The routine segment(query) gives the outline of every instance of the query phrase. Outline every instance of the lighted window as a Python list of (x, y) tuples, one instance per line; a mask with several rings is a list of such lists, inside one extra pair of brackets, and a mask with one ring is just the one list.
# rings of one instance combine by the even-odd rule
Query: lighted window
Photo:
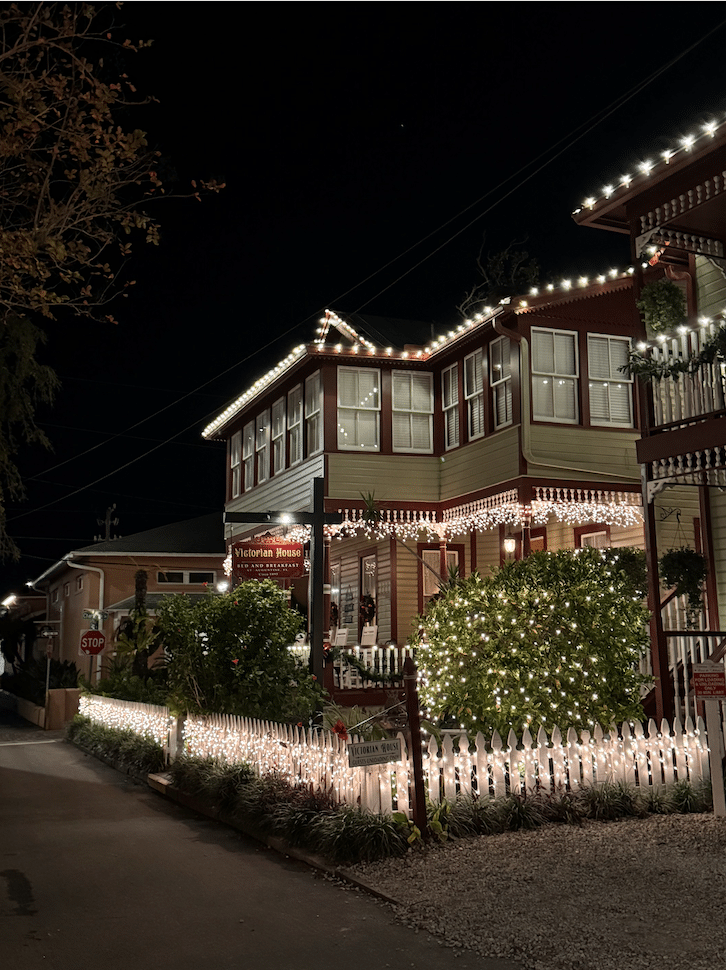
[(231, 494), (232, 498), (238, 497), (241, 493), (242, 455), (242, 437), (241, 432), (237, 432), (230, 438), (230, 462), (231, 484)]
[(533, 416), (535, 420), (569, 423), (578, 423), (577, 391), (578, 377), (577, 334), (572, 332), (532, 328), (532, 392)]
[(303, 408), (302, 393), (302, 385), (298, 385), (289, 392), (287, 397), (288, 407), (287, 419), (288, 423), (289, 461), (291, 467), (302, 460), (302, 412)]
[(306, 434), (307, 456), (313, 455), (323, 450), (322, 390), (321, 373), (317, 371), (305, 380), (305, 414)]
[(392, 375), (392, 427), (393, 431), (392, 442), (394, 451), (403, 452), (431, 452), (433, 448), (433, 375), (425, 373), (394, 371)]
[(242, 437), (242, 453), (244, 477), (244, 486), (245, 492), (254, 486), (254, 448), (255, 438), (254, 423), (250, 422), (244, 426)]
[(338, 421), (337, 442), (340, 449), (377, 451), (379, 447), (380, 419), (380, 370), (371, 368), (338, 367), (338, 400), (337, 417)]
[(502, 336), (493, 341), (490, 346), (490, 384), (492, 391), (492, 403), (495, 429), (506, 427), (512, 423), (512, 383), (511, 360), (511, 342), (509, 338)]
[(458, 365), (454, 364), (442, 371), (442, 407), (444, 423), (444, 438), (446, 450), (458, 446), (459, 442), (459, 399), (458, 376)]
[(276, 474), (285, 468), (285, 411), (286, 403), (284, 397), (273, 403), (271, 426), (273, 461), (273, 473)]
[(596, 335), (590, 334), (588, 338), (588, 358), (590, 417), (591, 424), (633, 427), (632, 392), (632, 378), (625, 375), (620, 369), (627, 364), (631, 341), (627, 338)]

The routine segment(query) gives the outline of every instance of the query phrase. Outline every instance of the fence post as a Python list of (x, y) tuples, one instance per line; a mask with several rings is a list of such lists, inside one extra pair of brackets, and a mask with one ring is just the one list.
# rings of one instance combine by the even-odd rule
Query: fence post
[(417, 671), (413, 659), (409, 656), (404, 663), (404, 676), (405, 698), (410, 740), (410, 756), (413, 773), (412, 798), (412, 813), (413, 821), (425, 838), (427, 834), (427, 819), (424, 784), (419, 706), (417, 690)]

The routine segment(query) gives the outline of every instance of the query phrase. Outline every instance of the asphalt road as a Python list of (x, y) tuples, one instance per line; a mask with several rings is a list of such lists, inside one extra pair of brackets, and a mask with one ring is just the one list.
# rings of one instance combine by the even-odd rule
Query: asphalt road
[(194, 970), (237, 968), (248, 970), (411, 970), (513, 970), (519, 965), (503, 960), (487, 960), (442, 946), (432, 938), (395, 922), (388, 907), (358, 890), (342, 888), (302, 864), (266, 848), (232, 830), (183, 809), (64, 742), (62, 732), (44, 732), (0, 710), (0, 967), (12, 970)]

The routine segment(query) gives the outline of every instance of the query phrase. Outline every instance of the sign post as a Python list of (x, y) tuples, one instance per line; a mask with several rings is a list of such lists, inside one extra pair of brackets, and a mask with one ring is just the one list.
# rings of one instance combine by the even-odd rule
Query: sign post
[(721, 742), (721, 723), (719, 702), (726, 699), (726, 671), (722, 664), (709, 662), (693, 665), (694, 692), (704, 703), (714, 815), (718, 817), (726, 817), (726, 799), (724, 791)]

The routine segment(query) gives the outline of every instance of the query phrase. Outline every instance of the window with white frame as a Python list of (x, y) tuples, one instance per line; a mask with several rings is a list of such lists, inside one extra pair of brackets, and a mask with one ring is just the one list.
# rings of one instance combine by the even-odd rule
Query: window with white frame
[(242, 437), (241, 432), (237, 432), (231, 436), (230, 445), (230, 462), (231, 484), (231, 494), (232, 498), (238, 497), (241, 492), (241, 474), (242, 468), (241, 464), (242, 456)]
[(392, 442), (393, 450), (399, 452), (431, 452), (433, 448), (433, 375), (428, 373), (392, 371)]
[(59, 598), (59, 588), (56, 588), (52, 590), (51, 595), (51, 602), (55, 604), (56, 603), (58, 602)]
[(210, 585), (214, 584), (216, 575), (215, 571), (199, 570), (175, 570), (171, 571), (161, 571), (157, 572), (157, 584)]
[(273, 461), (273, 475), (281, 472), (285, 467), (285, 411), (286, 403), (283, 397), (273, 404), (272, 408), (271, 429)]
[(468, 436), (470, 440), (483, 436), (485, 431), (484, 389), (483, 374), (483, 359), (482, 350), (480, 349), (464, 358), (464, 392), (467, 410)]
[(633, 427), (632, 392), (632, 379), (619, 370), (627, 364), (630, 347), (630, 338), (588, 334), (588, 359), (590, 419), (592, 425), (609, 425), (625, 427)]
[(313, 455), (320, 452), (323, 447), (322, 393), (322, 384), (320, 371), (319, 370), (305, 380), (305, 414), (306, 434), (307, 456)]
[(302, 441), (302, 416), (303, 410), (302, 385), (298, 385), (289, 392), (287, 397), (288, 409), (287, 415), (288, 427), (289, 455), (289, 463), (291, 467), (301, 461), (303, 456)]
[(84, 587), (84, 577), (82, 573), (81, 575), (77, 576), (75, 586), (76, 590), (76, 594), (82, 592)]
[(490, 384), (492, 391), (492, 403), (495, 429), (506, 427), (512, 423), (512, 383), (511, 360), (511, 340), (507, 337), (503, 336), (493, 340), (489, 348), (490, 372)]
[(573, 332), (532, 328), (532, 392), (533, 416), (535, 420), (569, 423), (578, 423), (577, 395), (578, 391), (578, 375), (577, 334)]
[(244, 426), (242, 436), (242, 453), (244, 476), (244, 486), (245, 492), (254, 486), (254, 450), (255, 438), (254, 423), (250, 422)]
[(266, 409), (257, 416), (256, 423), (256, 441), (255, 445), (257, 457), (257, 480), (258, 484), (264, 482), (269, 478), (270, 468), (270, 461), (269, 457), (270, 445), (270, 410)]
[[(440, 577), (440, 549), (422, 549), (420, 553), (422, 561), (421, 569), (422, 575), (422, 589), (424, 602), (438, 593), (444, 580)], [(457, 568), (459, 564), (459, 555), (457, 550), (446, 549), (446, 563), (447, 571)]]
[(445, 448), (449, 449), (459, 445), (459, 400), (458, 377), (458, 364), (454, 364), (442, 371), (442, 408), (444, 423), (444, 436)]
[(372, 368), (338, 367), (337, 441), (339, 449), (350, 450), (378, 450), (380, 439), (380, 370)]

